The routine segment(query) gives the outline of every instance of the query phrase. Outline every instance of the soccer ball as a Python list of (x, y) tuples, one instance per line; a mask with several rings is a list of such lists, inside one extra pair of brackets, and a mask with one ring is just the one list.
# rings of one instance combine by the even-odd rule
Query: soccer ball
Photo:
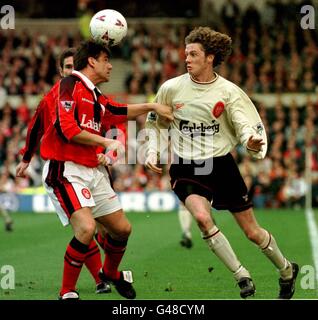
[(110, 46), (114, 46), (120, 43), (127, 33), (127, 24), (126, 20), (121, 13), (115, 10), (110, 9), (106, 9), (98, 12), (93, 16), (90, 22), (90, 32), (92, 37), (96, 42), (104, 44)]

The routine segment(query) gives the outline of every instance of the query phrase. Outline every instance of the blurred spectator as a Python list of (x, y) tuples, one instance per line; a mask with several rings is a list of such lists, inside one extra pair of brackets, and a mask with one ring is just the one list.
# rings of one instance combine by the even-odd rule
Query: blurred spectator
[(21, 102), (18, 106), (16, 111), (17, 113), (17, 117), (18, 121), (23, 123), (23, 125), (27, 126), (28, 122), (30, 119), (30, 110), (26, 101), (26, 96), (22, 96), (22, 98)]
[(221, 9), (221, 16), (224, 23), (230, 32), (234, 32), (235, 28), (239, 22), (240, 16), (240, 9), (235, 0), (226, 0)]
[(3, 107), (7, 99), (7, 91), (4, 87), (3, 82), (4, 82), (4, 78), (3, 75), (0, 74), (0, 110)]
[(262, 208), (269, 207), (269, 201), (271, 200), (270, 193), (270, 187), (271, 181), (268, 174), (265, 174), (265, 173), (261, 171), (256, 176), (253, 183), (252, 184), (250, 190), (250, 197), (252, 198), (255, 208)]
[(306, 183), (304, 178), (300, 174), (295, 171), (290, 171), (292, 172), (289, 172), (288, 176), (284, 184), (282, 192), (283, 200), (287, 207), (296, 208), (300, 209), (298, 208), (304, 207), (305, 201), (305, 196), (307, 189)]

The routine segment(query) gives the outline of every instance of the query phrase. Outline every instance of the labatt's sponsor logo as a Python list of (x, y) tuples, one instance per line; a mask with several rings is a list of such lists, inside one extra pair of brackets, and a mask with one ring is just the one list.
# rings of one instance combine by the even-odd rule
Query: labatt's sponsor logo
[(190, 135), (193, 138), (197, 136), (204, 136), (209, 135), (211, 136), (219, 132), (219, 124), (214, 120), (212, 120), (212, 124), (210, 125), (206, 125), (202, 123), (198, 124), (194, 123), (190, 123), (189, 121), (181, 120), (180, 123), (180, 127), (179, 127), (181, 132), (186, 135)]
[(81, 127), (89, 128), (95, 131), (100, 132), (101, 126), (101, 124), (96, 122), (93, 120), (89, 120), (86, 122), (85, 122), (87, 115), (85, 114), (84, 113), (82, 117), (81, 124), (80, 122)]

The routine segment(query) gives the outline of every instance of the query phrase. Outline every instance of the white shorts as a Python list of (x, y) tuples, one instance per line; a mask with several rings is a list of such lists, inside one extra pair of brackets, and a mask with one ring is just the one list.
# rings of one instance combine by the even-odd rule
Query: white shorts
[(95, 218), (109, 214), (122, 209), (118, 196), (111, 187), (110, 180), (107, 170), (102, 166), (95, 168), (91, 168), (68, 161), (47, 160), (44, 166), (42, 177), (43, 184), (52, 202), (61, 221), (64, 226), (68, 225), (72, 213), (84, 207), (91, 207), (93, 216)]

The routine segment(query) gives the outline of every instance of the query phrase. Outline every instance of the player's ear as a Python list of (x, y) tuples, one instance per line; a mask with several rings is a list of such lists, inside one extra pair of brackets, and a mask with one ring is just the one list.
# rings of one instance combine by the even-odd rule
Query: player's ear
[(214, 58), (215, 56), (212, 54), (210, 54), (207, 56), (208, 62), (213, 64)]
[(59, 72), (61, 77), (63, 77), (63, 70), (60, 66), (59, 68)]
[(88, 64), (89, 66), (94, 67), (96, 62), (96, 59), (93, 57), (88, 57)]

